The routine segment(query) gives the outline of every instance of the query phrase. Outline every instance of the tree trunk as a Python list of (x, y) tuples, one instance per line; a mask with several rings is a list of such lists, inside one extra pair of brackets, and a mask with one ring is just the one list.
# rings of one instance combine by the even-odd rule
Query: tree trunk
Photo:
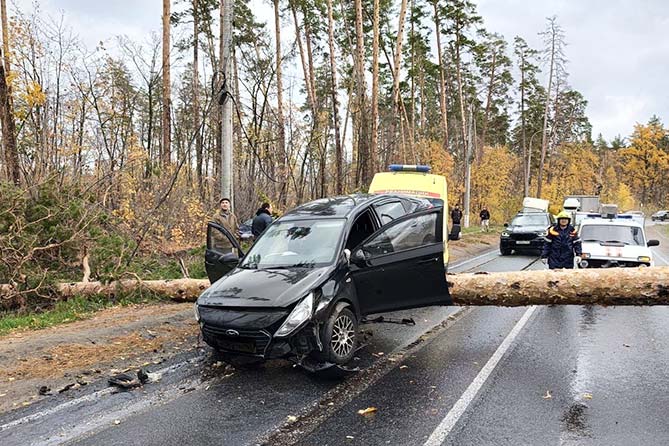
[(281, 38), (280, 27), (280, 9), (279, 0), (274, 0), (276, 59), (277, 112), (278, 128), (277, 152), (279, 159), (279, 177), (280, 183), (279, 203), (282, 208), (286, 208), (287, 198), (287, 180), (285, 148), (285, 125), (283, 109), (282, 62)]
[(440, 98), (440, 108), (442, 121), (443, 141), (443, 149), (448, 152), (449, 143), (447, 109), (446, 92), (446, 81), (444, 69), (443, 58), (441, 43), (441, 20), (438, 11), (438, 1), (434, 0), (433, 4), (434, 10), (434, 16), (436, 40), (437, 47), (440, 78), (439, 92)]
[[(454, 305), (481, 306), (516, 306), (557, 304), (562, 305), (603, 305), (632, 306), (669, 305), (669, 267), (571, 270), (542, 270), (514, 272), (448, 274), (446, 278)], [(106, 284), (98, 282), (79, 282), (59, 284), (55, 287), (59, 297), (66, 298), (77, 295), (86, 296), (100, 294), (109, 296), (121, 293), (144, 291), (176, 300), (193, 301), (210, 285), (207, 279), (177, 279), (173, 280), (123, 280)], [(17, 292), (10, 284), (1, 284), (0, 297), (4, 300), (2, 307), (7, 308)]]
[(331, 78), (331, 93), (333, 120), (335, 143), (335, 191), (336, 195), (340, 195), (344, 192), (343, 177), (343, 151), (340, 130), (337, 88), (338, 88), (335, 55), (334, 25), (332, 0), (327, 0), (328, 18), (328, 29), (330, 72)]
[(204, 199), (203, 170), (203, 148), (202, 133), (200, 127), (199, 85), (199, 13), (198, 0), (193, 0), (193, 28), (194, 32), (193, 47), (193, 81), (192, 85), (193, 91), (193, 126), (196, 133), (195, 141), (196, 145), (195, 149), (196, 155), (196, 167), (197, 187), (201, 198)]
[(521, 66), (520, 73), (521, 77), (520, 86), (520, 91), (521, 101), (520, 99), (521, 129), (522, 158), (524, 181), (524, 197), (529, 196), (529, 166), (527, 162), (528, 156), (526, 141), (526, 127), (525, 104), (525, 64), (524, 53), (523, 53), (520, 66)]
[(552, 36), (550, 60), (550, 65), (548, 81), (548, 87), (546, 91), (546, 99), (544, 112), (541, 154), (537, 180), (537, 197), (541, 198), (543, 175), (543, 171), (547, 148), (548, 138), (547, 132), (548, 122), (548, 116), (550, 105), (550, 98), (554, 73), (556, 37), (554, 25), (553, 23), (551, 28), (552, 32)]
[(380, 0), (374, 0), (373, 5), (373, 34), (372, 57), (372, 86), (371, 109), (371, 143), (370, 150), (368, 155), (365, 179), (364, 184), (370, 184), (372, 174), (376, 169), (376, 155), (378, 151), (378, 107), (379, 85), (379, 32)]
[(356, 176), (357, 186), (368, 186), (368, 181), (366, 167), (368, 162), (369, 152), (369, 131), (368, 127), (369, 119), (366, 108), (366, 84), (364, 68), (364, 57), (365, 53), (364, 38), (362, 0), (355, 0), (355, 21), (356, 43), (356, 62), (355, 69), (356, 73), (357, 101), (357, 122), (358, 126), (357, 137), (357, 144), (358, 162)]
[(162, 42), (162, 74), (163, 78), (162, 87), (162, 106), (162, 151), (161, 155), (163, 167), (169, 165), (171, 156), (171, 97), (170, 64), (170, 0), (163, 0), (163, 8), (162, 25), (163, 29)]
[(483, 148), (486, 144), (486, 139), (488, 127), (489, 115), (491, 106), (493, 89), (494, 89), (495, 74), (497, 53), (493, 51), (493, 56), (491, 64), (490, 77), (487, 96), (485, 109), (483, 126), (481, 139)]
[(16, 185), (20, 185), (20, 171), (19, 160), (16, 142), (16, 133), (13, 109), (7, 77), (7, 73), (5, 72), (4, 63), (0, 63), (0, 121), (2, 124), (2, 137), (5, 155), (5, 160), (8, 178)]

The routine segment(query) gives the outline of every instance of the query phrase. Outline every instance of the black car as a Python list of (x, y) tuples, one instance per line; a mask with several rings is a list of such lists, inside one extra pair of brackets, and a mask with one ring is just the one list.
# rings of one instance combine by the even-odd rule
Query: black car
[[(296, 208), (272, 223), (245, 255), (228, 232), (214, 223), (209, 224), (205, 267), (213, 284), (196, 300), (195, 309), (204, 340), (226, 360), (233, 361), (243, 356), (260, 359), (290, 358), (312, 370), (334, 365), (344, 365), (352, 359), (358, 345), (358, 325), (365, 315), (426, 306), (451, 304), (445, 278), (443, 227), (443, 207), (434, 207), (425, 200), (393, 195), (364, 195), (360, 194), (317, 200)], [(212, 245), (224, 234), (236, 248), (225, 254)]]
[(665, 210), (661, 210), (651, 215), (653, 216), (651, 216), (652, 221), (669, 221), (669, 211)]
[(527, 251), (531, 250), (536, 251), (542, 249), (547, 231), (552, 222), (552, 217), (550, 214), (541, 212), (533, 212), (531, 213), (520, 213), (516, 215), (510, 224), (505, 224), (505, 230), (501, 233), (500, 240), (500, 253), (503, 255), (510, 255), (514, 251)]

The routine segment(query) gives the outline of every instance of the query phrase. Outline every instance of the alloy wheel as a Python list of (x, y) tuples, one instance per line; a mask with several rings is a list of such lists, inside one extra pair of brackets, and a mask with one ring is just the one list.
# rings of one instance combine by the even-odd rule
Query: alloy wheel
[(338, 316), (333, 325), (331, 341), (331, 347), (333, 352), (338, 356), (342, 358), (348, 356), (351, 352), (354, 346), (355, 335), (353, 322), (347, 314), (342, 314)]

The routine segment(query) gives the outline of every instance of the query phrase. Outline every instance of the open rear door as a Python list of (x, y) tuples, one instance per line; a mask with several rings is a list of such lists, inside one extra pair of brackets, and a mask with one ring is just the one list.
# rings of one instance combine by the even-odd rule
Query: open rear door
[(368, 314), (435, 305), (452, 305), (445, 277), (443, 231), (443, 208), (439, 207), (401, 217), (382, 227), (354, 250), (351, 257), (351, 268), (361, 309), (364, 314)]
[(237, 266), (240, 259), (244, 254), (236, 238), (225, 228), (213, 222), (209, 222), (207, 229), (207, 242), (205, 254), (205, 266), (208, 278), (212, 284)]

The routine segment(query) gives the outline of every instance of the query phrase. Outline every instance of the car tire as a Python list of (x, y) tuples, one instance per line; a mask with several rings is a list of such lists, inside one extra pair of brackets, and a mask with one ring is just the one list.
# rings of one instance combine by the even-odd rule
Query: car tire
[(322, 327), (321, 332), (321, 339), (323, 347), (323, 351), (318, 355), (319, 359), (343, 366), (352, 360), (357, 349), (358, 341), (358, 322), (356, 317), (347, 304), (342, 302), (336, 305), (328, 319)]
[(500, 248), (500, 252), (502, 256), (507, 256), (512, 254), (512, 249), (508, 248)]

